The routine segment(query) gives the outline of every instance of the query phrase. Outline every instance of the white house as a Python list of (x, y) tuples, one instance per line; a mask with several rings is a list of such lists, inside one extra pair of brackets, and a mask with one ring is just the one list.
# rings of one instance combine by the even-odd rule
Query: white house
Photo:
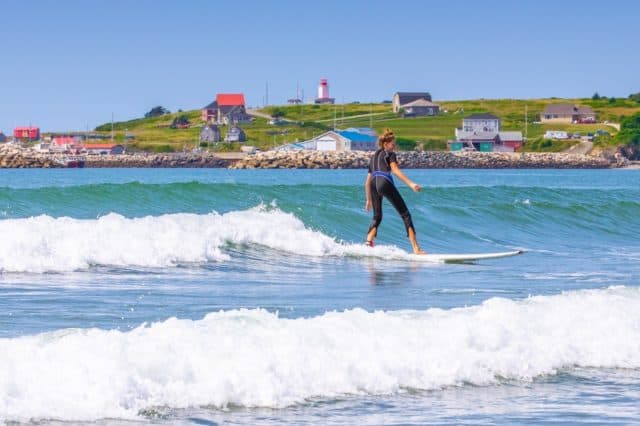
[(373, 129), (367, 128), (350, 128), (342, 131), (333, 130), (327, 131), (309, 140), (281, 147), (281, 150), (290, 150), (301, 149), (323, 151), (349, 151), (356, 150), (371, 151), (376, 149), (377, 145), (377, 135)]
[(492, 114), (486, 113), (476, 113), (478, 114), (473, 114), (463, 119), (462, 128), (461, 130), (465, 132), (499, 132), (501, 124), (500, 118)]

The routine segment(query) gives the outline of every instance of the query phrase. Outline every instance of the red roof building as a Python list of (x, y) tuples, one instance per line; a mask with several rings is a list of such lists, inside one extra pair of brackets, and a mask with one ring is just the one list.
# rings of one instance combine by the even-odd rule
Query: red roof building
[(216, 100), (202, 109), (201, 117), (206, 123), (227, 124), (233, 124), (249, 122), (253, 119), (246, 113), (245, 104), (245, 99), (243, 93), (235, 94), (226, 94), (222, 93), (216, 95)]
[(79, 140), (72, 136), (57, 136), (52, 139), (52, 143), (55, 145), (62, 146), (71, 146), (79, 144)]
[(217, 104), (219, 107), (226, 106), (240, 106), (244, 107), (245, 103), (244, 94), (217, 94), (216, 99)]
[(16, 127), (14, 130), (14, 139), (20, 139), (39, 140), (40, 136), (40, 131), (38, 127), (34, 127), (28, 126), (30, 127)]

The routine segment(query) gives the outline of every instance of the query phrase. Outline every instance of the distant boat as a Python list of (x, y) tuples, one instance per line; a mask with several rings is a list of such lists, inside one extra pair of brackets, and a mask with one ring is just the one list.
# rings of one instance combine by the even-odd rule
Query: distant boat
[(63, 167), (70, 168), (84, 168), (85, 164), (85, 159), (81, 156), (66, 156), (62, 157), (55, 158), (56, 163)]
[(66, 158), (65, 156), (66, 163), (66, 167), (69, 168), (84, 168), (85, 164), (85, 160), (84, 157), (78, 156), (67, 156)]

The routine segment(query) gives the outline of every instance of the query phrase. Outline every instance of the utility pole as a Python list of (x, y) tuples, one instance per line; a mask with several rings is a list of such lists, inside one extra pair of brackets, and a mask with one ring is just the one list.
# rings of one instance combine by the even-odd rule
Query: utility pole
[(265, 108), (268, 104), (269, 106), (269, 93), (268, 82), (266, 82), (265, 85)]
[(526, 142), (528, 135), (528, 107), (525, 103), (525, 134), (524, 141)]
[(112, 111), (111, 124), (111, 140), (113, 143), (114, 137), (114, 114)]
[(373, 118), (372, 114), (373, 114), (372, 110), (373, 108), (373, 104), (370, 104), (370, 128), (373, 129)]

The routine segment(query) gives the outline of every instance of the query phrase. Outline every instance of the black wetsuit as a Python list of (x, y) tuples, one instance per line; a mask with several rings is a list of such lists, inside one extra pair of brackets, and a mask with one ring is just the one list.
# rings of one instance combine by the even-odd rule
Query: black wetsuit
[(382, 219), (382, 198), (386, 197), (398, 212), (403, 220), (408, 234), (410, 228), (415, 232), (410, 213), (402, 197), (393, 183), (390, 164), (397, 161), (395, 152), (389, 152), (382, 149), (378, 149), (371, 158), (368, 171), (371, 175), (369, 190), (373, 211), (373, 219), (369, 228), (369, 232), (375, 227), (377, 234), (377, 229)]

